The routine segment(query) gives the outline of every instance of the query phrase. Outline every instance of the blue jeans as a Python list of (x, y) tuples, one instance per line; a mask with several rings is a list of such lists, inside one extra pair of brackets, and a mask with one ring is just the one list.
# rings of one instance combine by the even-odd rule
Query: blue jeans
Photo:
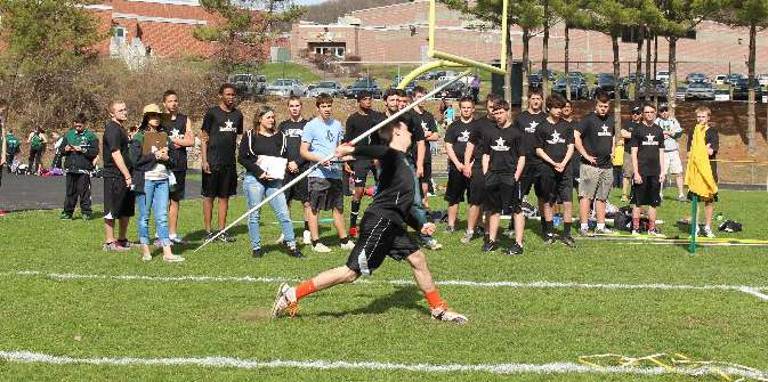
[(150, 243), (149, 228), (149, 220), (150, 210), (154, 210), (155, 225), (157, 236), (163, 246), (170, 246), (171, 244), (169, 237), (168, 220), (169, 188), (169, 182), (166, 178), (165, 180), (145, 180), (144, 193), (136, 195), (136, 203), (139, 209), (138, 228), (139, 243), (148, 245)]
[[(283, 186), (283, 180), (274, 180), (262, 182), (257, 179), (253, 174), (247, 173), (244, 178), (243, 185), (244, 194), (246, 195), (249, 209), (260, 203), (266, 197), (273, 194)], [(285, 242), (289, 245), (295, 245), (295, 237), (284, 193), (282, 193), (271, 199), (269, 203), (274, 212), (281, 227)], [(248, 222), (249, 233), (252, 249), (256, 249), (261, 248), (260, 241), (260, 230), (259, 223), (260, 209), (250, 214)]]

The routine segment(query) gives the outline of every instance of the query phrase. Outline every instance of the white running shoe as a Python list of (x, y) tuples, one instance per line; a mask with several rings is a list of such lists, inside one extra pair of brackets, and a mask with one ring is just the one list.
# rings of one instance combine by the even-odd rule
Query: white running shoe
[(606, 227), (602, 227), (604, 228), (599, 228), (595, 230), (595, 234), (604, 235), (609, 235), (614, 233), (613, 230), (610, 229)]
[(463, 244), (467, 244), (472, 240), (474, 236), (474, 232), (466, 231), (460, 241)]
[(468, 323), (468, 318), (465, 316), (442, 307), (440, 308), (436, 308), (431, 310), (431, 317), (437, 320), (449, 322), (461, 325)]
[(284, 240), (284, 235), (281, 233), (279, 237), (275, 241), (274, 243), (277, 244), (281, 244), (283, 243), (285, 239)]
[(147, 254), (143, 254), (141, 260), (145, 262), (151, 261), (153, 258), (151, 254), (149, 253), (145, 253)]
[(278, 317), (287, 313), (290, 317), (294, 317), (298, 311), (298, 305), (296, 295), (295, 288), (291, 287), (286, 283), (282, 283), (279, 287), (275, 301), (272, 309), (271, 316), (274, 318)]
[(424, 244), (428, 249), (433, 250), (439, 250), (443, 248), (443, 245), (439, 243), (436, 239), (432, 238), (431, 238), (424, 240)]
[(345, 243), (340, 244), (340, 248), (346, 250), (351, 250), (354, 248), (355, 244), (352, 240), (349, 240)]
[(312, 247), (313, 252), (320, 253), (328, 253), (332, 251), (331, 249), (326, 246), (322, 243), (319, 242), (313, 246)]
[(708, 238), (714, 238), (716, 237), (711, 228), (705, 226), (704, 230), (703, 231), (703, 236), (707, 237)]
[(312, 244), (311, 243), (311, 234), (309, 230), (304, 230), (302, 240), (303, 238), (303, 244), (308, 245)]

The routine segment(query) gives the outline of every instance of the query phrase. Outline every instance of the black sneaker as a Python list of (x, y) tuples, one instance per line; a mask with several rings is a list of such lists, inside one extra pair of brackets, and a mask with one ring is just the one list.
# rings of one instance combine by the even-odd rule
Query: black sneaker
[(294, 245), (285, 244), (288, 251), (288, 255), (291, 257), (298, 258), (303, 258), (305, 257), (294, 243)]
[(543, 241), (544, 241), (545, 244), (550, 245), (555, 243), (557, 239), (557, 236), (553, 234), (550, 233), (545, 236)]
[(477, 226), (475, 229), (475, 234), (479, 236), (479, 235), (483, 235), (485, 234), (485, 230), (483, 226)]
[(483, 252), (491, 252), (496, 250), (497, 248), (497, 242), (488, 240), (489, 241), (486, 241), (482, 248)]
[(252, 257), (255, 258), (259, 258), (263, 257), (263, 253), (262, 253), (260, 248), (257, 248), (252, 250)]
[(93, 217), (92, 213), (88, 212), (86, 213), (82, 213), (82, 219), (88, 221), (93, 219)]
[(568, 235), (564, 235), (559, 237), (560, 241), (567, 246), (572, 248), (576, 246), (575, 240), (574, 240), (572, 236)]
[(506, 254), (511, 256), (515, 256), (522, 255), (523, 253), (523, 247), (518, 244), (516, 242), (511, 245)]
[(217, 231), (213, 231), (211, 232), (207, 232), (206, 236), (206, 240), (205, 241), (207, 242), (213, 239), (213, 238), (217, 233)]
[(71, 213), (63, 212), (60, 215), (60, 220), (73, 220), (73, 217)]
[(220, 242), (229, 243), (234, 242), (237, 240), (235, 238), (231, 236), (226, 232), (222, 232), (218, 237), (218, 240), (222, 241)]
[(121, 239), (123, 240), (117, 240), (116, 243), (121, 246), (125, 248), (130, 249), (133, 247), (133, 243), (132, 243), (126, 239)]
[(454, 233), (456, 231), (455, 227), (451, 226), (447, 226), (445, 230), (446, 233)]

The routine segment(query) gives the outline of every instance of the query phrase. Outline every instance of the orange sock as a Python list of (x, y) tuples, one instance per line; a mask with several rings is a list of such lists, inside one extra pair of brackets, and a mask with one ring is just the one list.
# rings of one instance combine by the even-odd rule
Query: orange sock
[(313, 281), (311, 279), (300, 283), (296, 288), (296, 296), (297, 300), (298, 300), (304, 297), (317, 291), (317, 289)]
[(434, 309), (442, 307), (446, 307), (444, 302), (441, 298), (438, 289), (433, 290), (425, 293), (425, 297), (427, 301), (430, 308), (430, 309)]

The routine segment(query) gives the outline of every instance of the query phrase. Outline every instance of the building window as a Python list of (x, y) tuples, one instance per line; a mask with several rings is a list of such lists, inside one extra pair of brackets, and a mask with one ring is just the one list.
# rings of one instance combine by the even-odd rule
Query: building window
[(113, 29), (113, 38), (114, 42), (120, 44), (124, 44), (126, 40), (126, 28), (121, 26), (115, 26)]
[(336, 47), (318, 46), (314, 47), (314, 51), (316, 55), (333, 55), (340, 58), (343, 58), (345, 54), (345, 47)]

